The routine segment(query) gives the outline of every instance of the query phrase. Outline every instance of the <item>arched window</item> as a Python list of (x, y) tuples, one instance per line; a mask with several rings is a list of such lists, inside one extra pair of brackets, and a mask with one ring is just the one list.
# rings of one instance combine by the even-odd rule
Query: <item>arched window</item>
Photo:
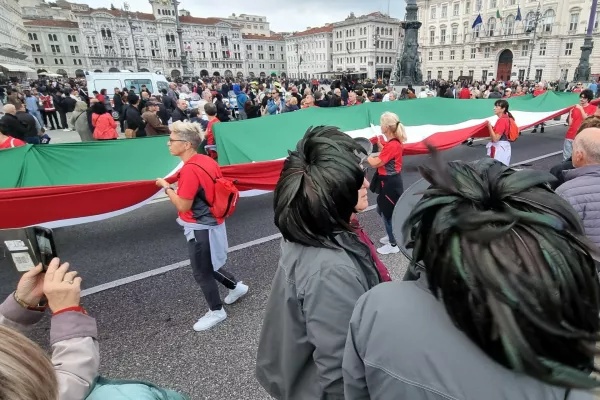
[(525, 22), (525, 31), (532, 31), (534, 27), (535, 15), (535, 13), (533, 12), (529, 12), (526, 17)]
[(53, 41), (52, 34), (48, 34), (48, 37), (49, 41)]
[(376, 34), (379, 34), (380, 31), (378, 26), (376, 29)]
[(515, 20), (515, 16), (511, 15), (510, 15), (506, 18), (506, 22), (504, 24), (504, 34), (507, 35), (513, 35), (514, 33)]
[(543, 32), (551, 33), (552, 31), (552, 25), (554, 24), (556, 15), (554, 10), (550, 9), (549, 9), (544, 13), (543, 20)]
[(34, 40), (38, 40), (38, 38), (36, 33), (34, 33), (33, 36)]
[(33, 40), (33, 37), (31, 33), (28, 33), (28, 36), (29, 40)]
[(493, 17), (491, 17), (488, 21), (488, 36), (494, 36), (494, 32), (496, 27), (496, 19)]

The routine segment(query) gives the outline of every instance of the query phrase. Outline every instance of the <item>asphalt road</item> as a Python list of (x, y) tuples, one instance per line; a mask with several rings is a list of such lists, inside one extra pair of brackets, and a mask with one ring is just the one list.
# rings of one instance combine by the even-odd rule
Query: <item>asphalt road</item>
[[(193, 399), (259, 399), (268, 398), (254, 378), (254, 363), (262, 315), (279, 255), (278, 240), (248, 246), (229, 255), (228, 269), (250, 286), (250, 293), (237, 304), (226, 307), (229, 317), (227, 321), (207, 333), (196, 333), (191, 328), (195, 321), (206, 312), (206, 304), (188, 266), (85, 297), (82, 303), (98, 321), (102, 361), (101, 373), (112, 378), (142, 379), (186, 393)], [(121, 216), (100, 222), (55, 230), (57, 246), (64, 260), (68, 260), (84, 279), (84, 286), (88, 288), (183, 261), (188, 259), (185, 240), (180, 228), (175, 222), (176, 212), (169, 202), (158, 202)], [(241, 199), (235, 215), (227, 221), (229, 244), (233, 247), (278, 233), (273, 223), (272, 194)], [(547, 127), (545, 134), (525, 134), (513, 145), (512, 162), (517, 163), (561, 150), (566, 126)], [(485, 141), (478, 141), (473, 147), (460, 146), (442, 153), (446, 160), (472, 160), (485, 156)], [(428, 163), (428, 156), (405, 156), (403, 178), (406, 187), (420, 178), (413, 168)], [(383, 225), (373, 210), (360, 215), (361, 222), (375, 241), (384, 235)], [(18, 276), (12, 271), (0, 270), (0, 296), (5, 296), (13, 290)], [(395, 277), (401, 277), (407, 261), (398, 254), (382, 258)], [(47, 346), (49, 323), (45, 319), (32, 332), (32, 338)], [(561, 160), (560, 155), (533, 162), (532, 168), (547, 169)]]

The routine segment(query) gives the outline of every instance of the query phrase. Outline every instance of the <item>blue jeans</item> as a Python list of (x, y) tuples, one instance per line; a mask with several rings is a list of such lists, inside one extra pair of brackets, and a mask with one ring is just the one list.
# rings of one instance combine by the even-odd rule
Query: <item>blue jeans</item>
[(29, 111), (28, 113), (38, 120), (40, 124), (40, 126), (44, 127), (44, 122), (42, 118), (41, 114), (39, 110), (32, 110), (34, 111)]
[(392, 227), (391, 220), (386, 219), (381, 213), (381, 216), (383, 220), (386, 232), (388, 236), (390, 244), (393, 245), (397, 245), (396, 240), (394, 236)]
[(23, 140), (27, 143), (30, 144), (41, 144), (39, 135), (34, 137), (27, 137)]

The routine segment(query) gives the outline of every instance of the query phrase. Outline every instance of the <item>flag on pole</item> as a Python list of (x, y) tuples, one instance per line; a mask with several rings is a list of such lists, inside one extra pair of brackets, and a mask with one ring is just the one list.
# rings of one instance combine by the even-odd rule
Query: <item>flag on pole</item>
[(481, 14), (478, 14), (478, 15), (472, 25), (472, 29), (473, 29), (477, 26), (483, 23), (482, 19)]
[(517, 14), (515, 20), (516, 21), (522, 21), (522, 17), (520, 9), (520, 6), (518, 6)]
[(303, 61), (303, 57), (300, 55), (299, 61), (299, 65), (301, 65)]
[(499, 9), (497, 9), (496, 17), (501, 20), (503, 19), (503, 18), (500, 13)]

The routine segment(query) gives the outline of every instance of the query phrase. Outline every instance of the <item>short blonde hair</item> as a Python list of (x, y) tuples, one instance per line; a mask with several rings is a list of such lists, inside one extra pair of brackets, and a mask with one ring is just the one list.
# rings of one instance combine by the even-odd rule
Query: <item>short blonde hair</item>
[(39, 346), (18, 332), (7, 327), (0, 326), (0, 382), (0, 399), (22, 399), (57, 400), (59, 391), (56, 373), (50, 360)]
[(388, 127), (395, 133), (395, 137), (402, 143), (405, 143), (407, 140), (407, 138), (403, 124), (401, 123), (397, 114), (390, 112), (384, 112), (380, 119), (380, 123), (381, 127)]
[(292, 97), (290, 100), (290, 104), (295, 105), (299, 104), (298, 103), (297, 98), (293, 96)]
[(194, 149), (198, 149), (205, 135), (204, 131), (199, 123), (191, 122), (175, 121), (177, 122), (172, 123), (170, 128), (172, 133), (176, 134), (180, 138), (190, 143)]

